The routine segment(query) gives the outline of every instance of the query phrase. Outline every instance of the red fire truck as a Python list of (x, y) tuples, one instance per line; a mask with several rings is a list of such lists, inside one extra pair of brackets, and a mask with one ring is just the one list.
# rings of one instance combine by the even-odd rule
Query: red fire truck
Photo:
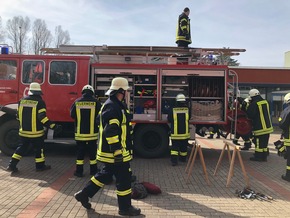
[[(150, 158), (161, 156), (167, 152), (169, 145), (169, 125), (167, 121), (168, 109), (174, 105), (176, 95), (182, 93), (187, 96), (191, 111), (191, 117), (190, 121), (192, 138), (194, 138), (196, 129), (194, 125), (225, 125), (228, 121), (228, 90), (236, 87), (237, 81), (235, 72), (229, 69), (225, 63), (217, 63), (212, 60), (212, 55), (221, 54), (231, 56), (246, 51), (242, 49), (217, 49), (162, 47), (152, 46), (90, 46), (64, 45), (59, 48), (43, 49), (43, 55), (27, 55), (8, 53), (0, 55), (0, 113), (0, 149), (4, 153), (11, 156), (18, 144), (18, 132), (19, 124), (13, 112), (17, 107), (17, 103), (23, 96), (27, 95), (29, 84), (36, 81), (40, 83), (44, 94), (43, 97), (47, 106), (47, 114), (50, 119), (63, 126), (63, 131), (56, 139), (73, 138), (73, 122), (69, 114), (70, 107), (76, 98), (80, 97), (82, 88), (86, 84), (90, 84), (95, 88), (97, 97), (103, 102), (106, 98), (105, 93), (109, 88), (111, 80), (118, 75), (128, 79), (130, 87), (126, 101), (133, 115), (134, 133), (134, 147), (137, 154)], [(53, 133), (48, 131), (48, 139), (53, 138)]]

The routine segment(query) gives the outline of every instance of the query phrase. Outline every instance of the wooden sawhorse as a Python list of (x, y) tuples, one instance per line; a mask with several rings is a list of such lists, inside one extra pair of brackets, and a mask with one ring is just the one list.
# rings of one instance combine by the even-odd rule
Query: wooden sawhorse
[(204, 175), (205, 173), (205, 178), (208, 185), (210, 185), (207, 172), (201, 147), (199, 143), (198, 143), (196, 139), (195, 142), (193, 144), (192, 150), (189, 157), (188, 162), (186, 167), (185, 172), (189, 174), (187, 174), (186, 183), (190, 182), (189, 181), (189, 179), (192, 173), (193, 168), (197, 154), (198, 153), (202, 164)]
[[(217, 171), (222, 159), (226, 148), (227, 148), (228, 157), (230, 162), (229, 174), (228, 172), (228, 174), (226, 187), (228, 187), (230, 183), (231, 179), (233, 175), (234, 169), (234, 164), (236, 155), (238, 156), (241, 167), (244, 177), (247, 187), (249, 187), (249, 179), (246, 172), (243, 162), (240, 152), (240, 146), (237, 146), (233, 144), (227, 140), (224, 140), (224, 145), (223, 149), (221, 153), (217, 164), (213, 175), (216, 175)], [(231, 158), (230, 147), (234, 148), (232, 157)]]

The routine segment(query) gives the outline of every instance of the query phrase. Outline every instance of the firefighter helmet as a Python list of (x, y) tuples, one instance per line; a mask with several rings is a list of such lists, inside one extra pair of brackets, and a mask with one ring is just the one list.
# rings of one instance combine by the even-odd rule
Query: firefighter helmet
[(94, 88), (90, 85), (85, 85), (82, 89), (82, 94), (87, 93), (91, 93), (93, 95), (95, 93)]
[(289, 104), (290, 102), (290, 93), (289, 93), (285, 95), (284, 98), (284, 102), (285, 104)]
[(249, 92), (249, 96), (252, 97), (260, 95), (260, 94), (259, 90), (255, 89), (251, 89)]
[(29, 88), (28, 95), (41, 95), (43, 94), (39, 83), (34, 82), (30, 84)]
[(186, 99), (184, 94), (178, 94), (176, 97), (176, 101), (178, 102), (182, 102), (186, 101)]
[(122, 77), (117, 77), (112, 80), (111, 85), (109, 89), (105, 94), (106, 95), (111, 95), (116, 92), (112, 92), (114, 91), (123, 90), (127, 90), (129, 89), (128, 80)]

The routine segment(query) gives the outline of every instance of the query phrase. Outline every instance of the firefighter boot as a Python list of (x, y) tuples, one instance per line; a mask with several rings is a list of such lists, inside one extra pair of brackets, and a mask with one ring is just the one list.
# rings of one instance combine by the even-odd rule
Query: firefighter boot
[(186, 162), (186, 158), (188, 157), (185, 156), (179, 156), (179, 161), (182, 162)]
[(118, 195), (119, 214), (119, 215), (126, 216), (137, 216), (141, 214), (141, 210), (140, 209), (135, 207), (131, 205), (131, 194), (124, 196), (120, 196)]
[(94, 175), (99, 172), (99, 170), (97, 166), (97, 164), (91, 164), (90, 167), (90, 175)]
[(83, 165), (78, 165), (77, 164), (76, 169), (74, 172), (74, 176), (79, 177), (83, 177)]
[(254, 157), (250, 157), (250, 161), (266, 162), (267, 162), (267, 156), (264, 155), (267, 153), (262, 152), (264, 153), (258, 152), (260, 153), (255, 152)]
[(249, 150), (251, 147), (251, 143), (247, 142), (243, 144), (245, 145), (240, 149), (243, 150)]
[(81, 191), (78, 192), (74, 194), (75, 199), (81, 203), (83, 207), (85, 207), (87, 209), (91, 209), (91, 203), (89, 203), (89, 198), (85, 192), (81, 190)]
[(9, 164), (7, 168), (5, 169), (8, 171), (14, 173), (18, 172), (18, 168), (16, 166), (18, 162), (18, 160), (12, 159)]
[(141, 209), (139, 208), (133, 207), (135, 206), (130, 206), (128, 209), (124, 210), (119, 210), (119, 215), (126, 216), (137, 216), (141, 214)]
[(51, 166), (49, 165), (44, 165), (41, 167), (36, 167), (36, 171), (39, 172), (49, 170), (51, 169)]
[(176, 166), (178, 163), (178, 156), (176, 155), (171, 155), (171, 164), (172, 166)]
[(286, 170), (286, 174), (281, 176), (282, 179), (286, 181), (290, 182), (290, 170)]

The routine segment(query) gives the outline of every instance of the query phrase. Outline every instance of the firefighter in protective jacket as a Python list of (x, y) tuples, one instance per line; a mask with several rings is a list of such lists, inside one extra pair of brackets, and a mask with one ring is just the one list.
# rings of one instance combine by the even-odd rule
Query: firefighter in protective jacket
[(179, 47), (188, 47), (189, 44), (191, 44), (191, 39), (190, 24), (190, 20), (188, 16), (189, 16), (190, 12), (189, 8), (185, 7), (182, 13), (182, 14), (179, 15), (177, 27), (176, 36), (176, 43), (178, 46)]
[(279, 127), (283, 130), (284, 136), (284, 146), (286, 146), (286, 153), (287, 161), (286, 170), (286, 174), (284, 175), (282, 175), (282, 179), (287, 181), (290, 182), (290, 105), (290, 93), (289, 93), (285, 95), (284, 99), (284, 103), (288, 105), (287, 106), (283, 111), (280, 116), (279, 121)]
[(168, 115), (168, 121), (170, 122), (171, 126), (171, 140), (172, 144), (171, 153), (171, 160), (172, 166), (176, 166), (178, 162), (178, 157), (181, 162), (185, 162), (186, 161), (187, 153), (188, 139), (190, 138), (189, 127), (189, 122), (190, 116), (189, 109), (186, 103), (186, 99), (184, 95), (179, 93), (176, 97), (176, 106), (171, 109)]
[(135, 216), (140, 214), (141, 210), (131, 205), (131, 183), (130, 162), (132, 158), (130, 152), (127, 148), (127, 137), (129, 124), (127, 120), (125, 112), (126, 108), (122, 103), (126, 95), (126, 92), (129, 88), (127, 79), (121, 77), (117, 77), (112, 80), (110, 88), (107, 93), (110, 96), (102, 106), (99, 118), (100, 123), (99, 130), (99, 137), (97, 153), (97, 160), (105, 164), (105, 169), (99, 172), (94, 176), (91, 179), (83, 189), (75, 194), (76, 200), (81, 202), (82, 206), (88, 209), (92, 207), (89, 202), (89, 198), (92, 198), (112, 177), (113, 174), (116, 178), (117, 196), (120, 215)]
[(18, 112), (17, 116), (20, 123), (19, 134), (21, 142), (20, 146), (18, 147), (13, 155), (8, 167), (7, 166), (7, 170), (13, 172), (17, 172), (18, 170), (16, 166), (26, 152), (27, 152), (31, 143), (33, 147), (35, 152), (35, 161), (36, 171), (42, 171), (46, 170), (51, 169), (51, 165), (45, 165), (45, 159), (43, 151), (44, 147), (44, 134), (45, 136), (44, 126), (48, 128), (53, 129), (57, 132), (61, 131), (61, 126), (54, 123), (50, 121), (46, 114), (46, 105), (41, 96), (43, 94), (39, 83), (31, 83), (29, 89), (28, 96), (21, 99), (18, 104)]
[(85, 85), (82, 90), (82, 97), (78, 98), (71, 106), (70, 113), (71, 117), (75, 120), (75, 138), (77, 145), (77, 151), (76, 170), (73, 174), (78, 177), (83, 177), (83, 172), (84, 160), (85, 152), (88, 151), (90, 160), (90, 175), (95, 175), (98, 169), (97, 166), (96, 154), (97, 146), (96, 144), (98, 136), (98, 130), (97, 117), (101, 107), (101, 104), (94, 96), (95, 93), (93, 87), (89, 85)]
[(249, 97), (251, 101), (246, 112), (247, 112), (248, 118), (252, 120), (253, 126), (252, 133), (253, 131), (253, 141), (255, 145), (255, 150), (254, 157), (251, 157), (250, 160), (255, 161), (259, 161), (263, 162), (267, 161), (268, 151), (268, 144), (270, 133), (274, 132), (273, 131), (273, 128), (270, 115), (269, 106), (268, 102), (261, 97), (260, 92), (256, 89), (251, 89), (249, 92)]

